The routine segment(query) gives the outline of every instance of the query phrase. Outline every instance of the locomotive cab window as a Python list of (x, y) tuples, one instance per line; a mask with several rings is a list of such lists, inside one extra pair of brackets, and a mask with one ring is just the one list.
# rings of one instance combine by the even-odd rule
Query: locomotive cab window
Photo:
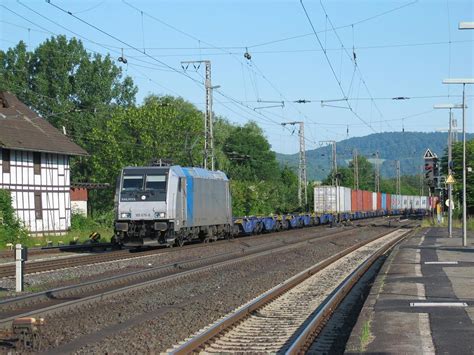
[(166, 177), (162, 175), (147, 175), (146, 180), (146, 185), (145, 190), (165, 190), (166, 188)]
[(164, 201), (166, 198), (166, 176), (164, 175), (147, 175), (146, 177), (145, 190), (148, 191), (152, 191), (156, 197), (158, 201)]
[(124, 176), (123, 181), (122, 187), (122, 191), (132, 191), (141, 190), (143, 187), (143, 176), (139, 175), (139, 176), (130, 175), (128, 176)]

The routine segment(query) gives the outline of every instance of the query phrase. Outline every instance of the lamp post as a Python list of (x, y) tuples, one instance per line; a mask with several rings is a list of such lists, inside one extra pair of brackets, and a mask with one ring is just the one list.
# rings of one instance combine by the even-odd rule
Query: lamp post
[[(464, 106), (460, 104), (438, 104), (433, 106), (434, 109), (449, 109), (449, 116), (448, 151), (448, 175), (450, 176), (452, 173), (451, 165), (452, 166), (452, 119), (453, 121), (452, 114), (452, 109), (459, 109)], [(448, 237), (451, 238), (452, 236), (452, 217), (453, 213), (452, 208), (452, 184), (448, 182), (448, 196), (449, 204), (448, 209), (449, 207), (448, 220)]]
[(462, 194), (463, 206), (463, 246), (467, 246), (467, 205), (466, 196), (467, 198), (466, 189), (466, 123), (465, 112), (466, 108), (465, 99), (465, 86), (469, 84), (474, 84), (474, 78), (462, 78), (460, 79), (444, 79), (442, 84), (462, 84), (463, 88), (462, 112), (463, 128), (463, 183), (463, 190)]

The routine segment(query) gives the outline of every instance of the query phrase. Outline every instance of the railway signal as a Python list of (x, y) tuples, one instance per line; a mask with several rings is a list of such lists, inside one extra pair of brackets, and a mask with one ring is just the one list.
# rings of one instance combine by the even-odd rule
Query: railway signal
[(425, 179), (427, 184), (433, 192), (435, 188), (439, 188), (440, 177), (439, 176), (440, 173), (438, 159), (437, 155), (433, 153), (430, 149), (427, 149), (424, 155), (425, 164), (424, 165)]

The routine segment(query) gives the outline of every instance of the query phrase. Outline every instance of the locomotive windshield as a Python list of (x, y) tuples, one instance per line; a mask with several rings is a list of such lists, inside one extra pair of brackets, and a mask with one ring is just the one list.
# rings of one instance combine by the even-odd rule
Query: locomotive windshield
[(136, 175), (138, 176), (132, 175), (127, 175), (129, 176), (124, 176), (122, 188), (122, 191), (132, 191), (141, 190), (143, 187), (143, 176), (141, 175)]
[(147, 175), (146, 180), (145, 190), (165, 191), (166, 187), (166, 177), (163, 175)]
[(132, 173), (128, 172), (124, 174), (121, 188), (120, 199), (122, 201), (166, 201), (167, 179), (167, 171), (159, 172), (140, 171)]

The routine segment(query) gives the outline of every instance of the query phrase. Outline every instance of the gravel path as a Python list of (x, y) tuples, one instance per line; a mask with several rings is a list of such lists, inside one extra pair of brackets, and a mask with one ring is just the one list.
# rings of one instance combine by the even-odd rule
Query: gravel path
[(133, 291), (116, 300), (107, 300), (79, 309), (70, 310), (46, 320), (46, 324), (43, 330), (43, 342), (46, 347), (48, 354), (73, 352), (86, 353), (144, 353), (165, 351), (169, 347), (265, 291), (295, 274), (350, 245), (371, 237), (381, 232), (381, 228), (372, 228), (368, 231), (358, 231), (352, 236), (337, 237), (331, 241), (326, 240), (308, 243), (304, 246), (285, 252), (255, 259), (211, 272), (205, 273), (177, 284), (171, 284), (151, 287), (145, 290)]

